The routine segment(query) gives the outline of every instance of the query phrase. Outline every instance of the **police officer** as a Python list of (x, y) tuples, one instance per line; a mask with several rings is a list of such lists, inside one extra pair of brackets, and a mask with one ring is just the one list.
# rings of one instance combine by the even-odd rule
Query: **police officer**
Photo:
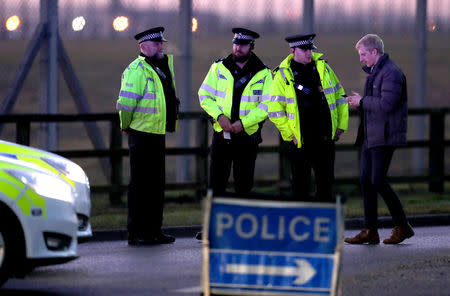
[[(322, 54), (313, 52), (316, 47), (313, 42), (315, 34), (289, 36), (285, 38), (290, 48), (290, 54), (275, 70), (275, 75), (270, 95), (269, 118), (278, 128), (284, 141), (289, 142), (289, 155), (291, 166), (293, 194), (296, 199), (308, 201), (333, 201), (332, 187), (334, 178), (335, 143), (348, 126), (348, 104), (345, 98), (345, 93), (338, 79), (328, 63), (321, 58)], [(316, 185), (316, 196), (314, 200), (310, 200), (311, 169), (314, 170)]]
[(232, 53), (225, 58), (219, 59), (212, 64), (198, 92), (201, 107), (212, 117), (214, 132), (211, 149), (210, 183), (214, 196), (225, 192), (229, 176), (233, 167), (234, 186), (237, 193), (244, 194), (250, 192), (253, 186), (254, 171), (258, 145), (262, 142), (261, 135), (262, 124), (267, 117), (267, 106), (272, 78), (271, 72), (253, 52), (255, 39), (259, 38), (259, 33), (243, 28), (232, 28), (234, 35)]
[(140, 46), (140, 54), (123, 72), (119, 96), (116, 107), (119, 112), (121, 129), (124, 134), (128, 134), (128, 140), (130, 155), (130, 181), (128, 195), (128, 245), (146, 245), (171, 243), (175, 241), (174, 237), (163, 234), (161, 230), (163, 215), (163, 207), (165, 180), (165, 132), (175, 132), (179, 102), (176, 97), (173, 62), (173, 56), (163, 54), (163, 42), (168, 41), (163, 37), (164, 27), (156, 27), (134, 35)]

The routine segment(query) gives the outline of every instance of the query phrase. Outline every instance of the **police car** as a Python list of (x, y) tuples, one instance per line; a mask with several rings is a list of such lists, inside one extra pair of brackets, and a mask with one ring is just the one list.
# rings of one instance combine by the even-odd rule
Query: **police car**
[(32, 163), (50, 171), (66, 180), (75, 189), (75, 204), (78, 220), (78, 238), (82, 241), (87, 239), (92, 236), (92, 231), (90, 221), (91, 202), (90, 199), (90, 189), (88, 177), (80, 166), (73, 162), (61, 156), (46, 151), (1, 140), (0, 141), (0, 156), (8, 157)]
[(30, 163), (6, 157), (0, 156), (0, 287), (9, 277), (23, 277), (35, 267), (45, 265), (63, 263), (75, 259), (77, 255), (77, 235), (78, 221), (74, 201), (74, 189), (62, 178), (48, 171)]

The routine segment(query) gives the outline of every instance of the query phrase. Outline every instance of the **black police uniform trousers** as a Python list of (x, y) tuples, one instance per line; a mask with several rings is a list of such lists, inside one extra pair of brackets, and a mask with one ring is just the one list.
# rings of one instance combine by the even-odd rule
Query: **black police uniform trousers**
[(365, 223), (367, 229), (376, 230), (378, 226), (377, 223), (377, 195), (380, 194), (384, 200), (393, 218), (393, 221), (396, 226), (403, 226), (407, 224), (407, 219), (400, 200), (397, 194), (390, 185), (387, 179), (387, 175), (395, 148), (391, 146), (383, 146), (370, 148), (366, 147), (368, 142), (364, 141), (361, 151), (360, 166), (360, 180), (364, 203)]
[[(293, 198), (297, 200), (305, 201), (334, 202), (332, 189), (334, 178), (335, 144), (331, 139), (326, 139), (302, 144), (301, 148), (297, 148), (293, 141), (289, 145), (289, 155), (292, 177), (292, 184)], [(311, 168), (314, 172), (316, 188), (316, 196), (312, 199), (310, 195), (311, 179)]]
[(214, 195), (218, 195), (225, 192), (231, 171), (231, 167), (233, 167), (234, 188), (236, 193), (249, 193), (253, 187), (255, 163), (257, 155), (258, 144), (253, 137), (243, 133), (231, 135), (231, 140), (224, 139), (222, 132), (214, 132), (212, 141), (211, 150), (210, 183)]
[(161, 229), (163, 217), (163, 212), (165, 181), (165, 135), (147, 133), (134, 130), (130, 130), (128, 136), (128, 140), (130, 155), (130, 181), (128, 193), (128, 233), (130, 237), (148, 238), (161, 233)]

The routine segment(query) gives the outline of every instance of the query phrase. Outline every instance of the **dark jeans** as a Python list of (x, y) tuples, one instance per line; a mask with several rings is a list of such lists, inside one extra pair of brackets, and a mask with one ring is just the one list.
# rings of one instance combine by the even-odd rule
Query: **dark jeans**
[[(334, 201), (332, 192), (332, 188), (334, 179), (335, 145), (335, 143), (331, 140), (324, 140), (316, 142), (302, 145), (300, 149), (296, 147), (292, 142), (289, 146), (289, 157), (291, 162), (292, 184), (293, 196), (295, 200), (310, 201)], [(313, 169), (316, 183), (316, 194), (315, 199), (311, 199), (310, 195), (311, 179), (311, 169)]]
[(225, 192), (231, 171), (231, 167), (233, 167), (234, 186), (236, 193), (246, 193), (250, 192), (253, 186), (255, 163), (257, 155), (258, 144), (255, 138), (245, 134), (233, 135), (231, 140), (227, 140), (223, 138), (222, 133), (215, 132), (213, 136), (211, 150), (210, 181), (210, 185), (215, 195)]
[(152, 134), (133, 130), (129, 130), (128, 141), (130, 153), (130, 181), (128, 193), (128, 235), (141, 237), (150, 236), (160, 233), (163, 219), (163, 211), (165, 180), (165, 135)]
[(402, 205), (398, 196), (388, 182), (387, 175), (395, 148), (390, 146), (367, 148), (366, 143), (364, 143), (361, 149), (360, 172), (360, 180), (364, 202), (365, 223), (367, 229), (375, 230), (378, 228), (377, 221), (377, 194), (380, 194), (384, 200), (393, 218), (394, 224), (397, 226), (402, 226), (407, 224), (407, 220)]

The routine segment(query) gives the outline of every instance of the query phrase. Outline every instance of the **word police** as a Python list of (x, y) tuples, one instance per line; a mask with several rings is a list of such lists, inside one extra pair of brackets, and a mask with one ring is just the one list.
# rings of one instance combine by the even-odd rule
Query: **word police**
[(218, 237), (225, 235), (227, 231), (234, 231), (240, 238), (245, 239), (259, 238), (265, 240), (283, 240), (288, 236), (295, 241), (301, 241), (312, 240), (321, 243), (325, 243), (330, 241), (330, 218), (326, 217), (317, 217), (295, 216), (291, 217), (281, 216), (272, 216), (264, 215), (259, 217), (250, 213), (242, 213), (234, 219), (231, 214), (224, 212), (218, 212), (216, 216), (216, 233)]

